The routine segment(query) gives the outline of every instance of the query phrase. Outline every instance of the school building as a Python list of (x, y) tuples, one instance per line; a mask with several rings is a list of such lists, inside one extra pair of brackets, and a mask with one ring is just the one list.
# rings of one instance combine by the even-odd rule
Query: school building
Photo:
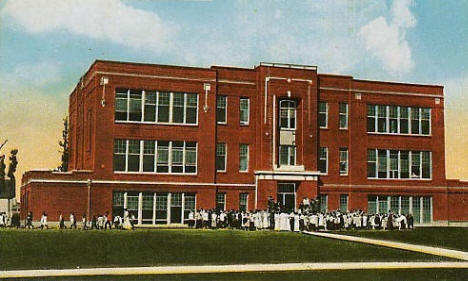
[(36, 221), (44, 210), (51, 220), (57, 220), (59, 214), (76, 213), (78, 217), (105, 213), (122, 214), (125, 207), (136, 217), (139, 225), (183, 224), (191, 209), (266, 209), (270, 195), (291, 210), (297, 209), (304, 197), (319, 198), (323, 210), (350, 210), (361, 209), (371, 213), (392, 211), (405, 214), (412, 213), (416, 224), (459, 224), (468, 221), (468, 182), (447, 179), (445, 168), (444, 95), (442, 86), (359, 80), (349, 76), (318, 73), (315, 66), (263, 63), (253, 68), (240, 68), (217, 66), (203, 68), (96, 60), (81, 78), (69, 98), (69, 133), (70, 153), (69, 172), (35, 170), (24, 173), (21, 190), (21, 216), (32, 210)]

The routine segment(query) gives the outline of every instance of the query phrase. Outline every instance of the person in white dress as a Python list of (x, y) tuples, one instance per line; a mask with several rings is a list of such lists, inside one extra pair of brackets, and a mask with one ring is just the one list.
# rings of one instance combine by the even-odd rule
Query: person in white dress
[(41, 226), (40, 224), (41, 229), (45, 228), (48, 229), (47, 216), (48, 215), (44, 212), (43, 211), (40, 222)]

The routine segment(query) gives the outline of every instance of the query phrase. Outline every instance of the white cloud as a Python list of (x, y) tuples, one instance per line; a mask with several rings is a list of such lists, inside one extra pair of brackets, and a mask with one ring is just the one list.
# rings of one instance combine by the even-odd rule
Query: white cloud
[(392, 5), (390, 21), (381, 16), (373, 20), (361, 28), (359, 34), (363, 40), (366, 48), (370, 53), (382, 63), (385, 70), (391, 74), (396, 75), (407, 73), (414, 67), (414, 63), (412, 59), (411, 52), (406, 36), (406, 30), (416, 25), (416, 20), (409, 8), (412, 4), (412, 0), (394, 0)]
[(168, 47), (170, 34), (175, 28), (163, 22), (156, 13), (134, 8), (118, 0), (15, 0), (8, 0), (1, 12), (10, 16), (28, 32), (37, 33), (61, 30), (80, 35), (103, 40), (109, 40), (115, 43), (140, 49), (152, 50), (157, 52)]

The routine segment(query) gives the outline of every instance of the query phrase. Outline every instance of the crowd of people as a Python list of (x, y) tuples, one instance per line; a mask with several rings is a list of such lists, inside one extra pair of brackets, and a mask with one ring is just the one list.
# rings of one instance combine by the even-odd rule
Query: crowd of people
[[(315, 199), (304, 198), (296, 211), (289, 210), (279, 202), (275, 202), (270, 196), (268, 203), (268, 208), (264, 210), (245, 211), (231, 210), (227, 211), (211, 209), (207, 210), (203, 209), (191, 210), (187, 219), (189, 228), (197, 228), (214, 229), (225, 228), (247, 230), (304, 231), (319, 231), (361, 229), (381, 229), (385, 230), (402, 229), (413, 229), (413, 218), (411, 214), (398, 214), (393, 212), (372, 214), (359, 210), (344, 212), (338, 210), (326, 212), (321, 210), (319, 201)], [(80, 222), (72, 211), (68, 216), (68, 223), (65, 222), (65, 217), (60, 213), (57, 227), (61, 229), (69, 228), (74, 229), (79, 228), (83, 230), (92, 229), (134, 229), (135, 217), (129, 214), (128, 210), (124, 209), (123, 216), (117, 215), (113, 216), (109, 213), (93, 215), (89, 222), (86, 214), (82, 214)], [(49, 229), (47, 213), (43, 212), (40, 218), (40, 229)], [(28, 212), (25, 222), (25, 228), (34, 228), (32, 212)], [(0, 227), (8, 226), (8, 218), (4, 212), (0, 216)], [(17, 227), (19, 227), (19, 217)]]
[(287, 210), (277, 202), (269, 201), (269, 208), (265, 210), (243, 211), (232, 210), (228, 211), (217, 211), (213, 209), (207, 210), (201, 209), (190, 212), (188, 216), (188, 225), (192, 228), (208, 228), (213, 229), (222, 228), (226, 228), (248, 230), (261, 230), (266, 229), (280, 231), (304, 231), (366, 229), (381, 229), (385, 230), (402, 229), (413, 229), (413, 217), (409, 214), (398, 214), (391, 212), (379, 214), (369, 214), (360, 210), (356, 210), (348, 212), (342, 212), (338, 210), (328, 212), (320, 211), (319, 202), (315, 199), (304, 198), (297, 211), (291, 211)]

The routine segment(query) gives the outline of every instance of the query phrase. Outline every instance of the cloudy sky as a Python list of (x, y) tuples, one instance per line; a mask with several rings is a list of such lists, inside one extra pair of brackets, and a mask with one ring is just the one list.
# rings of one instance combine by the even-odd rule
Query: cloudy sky
[(33, 168), (54, 168), (59, 164), (58, 141), (61, 135), (62, 119), (66, 115), (68, 95), (81, 76), (95, 59), (102, 59), (196, 66), (224, 65), (250, 67), (264, 61), (318, 65), (319, 73), (352, 74), (355, 78), (417, 83), (440, 84), (445, 86), (447, 169), (448, 176), (468, 179), (468, 111), (464, 108), (468, 102), (468, 0), (364, 0), (256, 1), (250, 0), (188, 1), (62, 0), (7, 0), (0, 2), (0, 140), (10, 139), (3, 153), (16, 146), (20, 149), (18, 174)]

